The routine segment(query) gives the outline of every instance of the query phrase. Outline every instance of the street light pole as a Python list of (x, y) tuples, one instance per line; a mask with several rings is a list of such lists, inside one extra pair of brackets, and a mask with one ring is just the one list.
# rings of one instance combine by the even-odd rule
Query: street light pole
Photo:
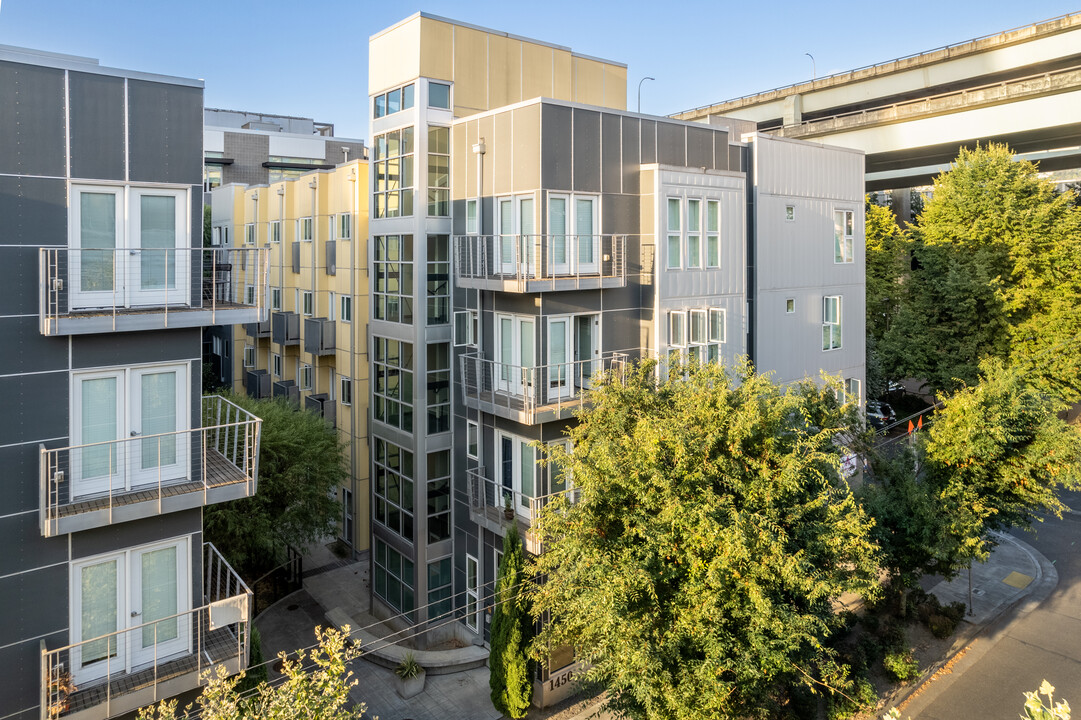
[(640, 81), (638, 85), (638, 99), (637, 112), (641, 112), (641, 91), (642, 83), (647, 80), (656, 80), (652, 77), (643, 77)]
[(803, 53), (807, 56), (812, 60), (813, 76), (812, 81), (816, 80), (817, 76), (816, 67), (816, 63), (814, 57), (809, 53)]

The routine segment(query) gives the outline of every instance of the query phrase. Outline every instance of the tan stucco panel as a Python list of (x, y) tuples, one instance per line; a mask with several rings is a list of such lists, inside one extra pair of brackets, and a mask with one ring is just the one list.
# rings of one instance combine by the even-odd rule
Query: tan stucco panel
[(454, 25), (428, 18), (421, 18), (421, 54), (419, 70), (419, 74), (426, 77), (448, 81), (454, 81)]
[(539, 148), (540, 128), (540, 103), (513, 110), (513, 151), (514, 159), (512, 183), (514, 192), (530, 191), (540, 187), (540, 152)]
[(604, 105), (604, 75), (602, 63), (579, 57), (573, 57), (574, 93), (573, 100), (577, 102), (596, 105)]
[(604, 79), (604, 106), (621, 110), (627, 110), (627, 68), (613, 65), (603, 65)]
[(522, 100), (538, 97), (555, 97), (554, 62), (555, 49), (529, 43), (522, 43)]
[(513, 166), (515, 159), (511, 150), (513, 137), (512, 133), (511, 114), (507, 112), (500, 112), (493, 117), (494, 133), (491, 145), (494, 151), (494, 193), (498, 195), (510, 193), (512, 189), (511, 179)]
[(487, 69), (488, 59), (488, 35), (477, 30), (455, 26), (454, 31), (454, 65), (455, 87), (454, 95), (457, 115), (463, 116), (487, 109), (488, 105)]
[(554, 91), (552, 97), (555, 99), (574, 100), (574, 89), (572, 56), (564, 52), (555, 52), (553, 57), (554, 77)]
[(370, 40), (369, 47), (369, 70), (368, 93), (372, 95), (410, 81), (419, 76), (420, 72), (421, 46), (421, 18), (417, 17)]

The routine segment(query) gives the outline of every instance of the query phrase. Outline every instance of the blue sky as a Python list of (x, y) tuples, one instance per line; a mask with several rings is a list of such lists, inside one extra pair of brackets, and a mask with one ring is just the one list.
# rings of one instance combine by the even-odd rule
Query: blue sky
[(334, 123), (338, 136), (367, 138), (367, 42), (370, 35), (419, 10), (571, 47), (575, 51), (628, 64), (628, 102), (633, 110), (638, 79), (647, 75), (657, 79), (642, 86), (642, 112), (667, 114), (811, 78), (813, 54), (820, 76), (923, 51), (1078, 11), (1078, 6), (1052, 0), (1032, 4), (1001, 0), (949, 0), (937, 3), (857, 2), (669, 2), (554, 0), (526, 4), (507, 0), (372, 2), (368, 0), (214, 0), (0, 0), (0, 43), (98, 58), (103, 65), (206, 80), (206, 106), (305, 116)]

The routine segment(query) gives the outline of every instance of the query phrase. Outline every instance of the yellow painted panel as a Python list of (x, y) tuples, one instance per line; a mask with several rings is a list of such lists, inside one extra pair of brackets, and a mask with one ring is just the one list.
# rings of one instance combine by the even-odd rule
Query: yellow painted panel
[(490, 78), (488, 102), (490, 109), (519, 102), (523, 99), (521, 88), (522, 42), (497, 35), (489, 35), (489, 68)]
[(421, 18), (417, 17), (370, 40), (369, 45), (369, 71), (368, 90), (369, 94), (375, 94), (412, 80), (420, 76), (421, 40)]
[(627, 96), (627, 68), (613, 65), (604, 65), (603, 69), (604, 75), (604, 106), (621, 110), (626, 110)]
[(556, 51), (552, 48), (529, 43), (522, 43), (522, 100), (538, 97), (555, 97), (555, 87), (553, 74), (554, 68), (553, 56)]
[[(493, 161), (493, 157), (495, 154), (490, 148), (484, 157), (482, 195), (493, 195), (493, 176), (494, 172)], [(484, 138), (486, 145), (492, 142), (494, 135), (494, 128), (493, 119), (490, 115), (479, 119), (478, 124), (478, 133), (480, 138)]]
[(572, 57), (568, 52), (555, 50), (554, 55), (554, 85), (553, 98), (570, 101), (574, 100), (574, 83)]
[(579, 57), (574, 57), (574, 101), (587, 104), (602, 105), (604, 101), (603, 74), (603, 65), (599, 62)]
[(513, 110), (513, 192), (529, 191), (540, 188), (540, 151), (539, 147), (540, 135), (540, 103)]
[(455, 26), (453, 30), (454, 34), (454, 68), (455, 84), (454, 91), (456, 110), (461, 116), (488, 109), (487, 92), (488, 34), (473, 29)]
[(451, 128), (451, 150), (452, 156), (455, 160), (451, 164), (451, 199), (461, 199), (466, 197), (469, 169), (475, 162), (468, 139), (468, 126), (473, 123), (458, 123)]
[(420, 75), (427, 77), (448, 81), (454, 81), (454, 27), (450, 24), (429, 18), (421, 18)]
[(498, 195), (512, 192), (511, 178), (514, 161), (512, 153), (512, 137), (511, 112), (499, 112), (492, 117), (494, 131), (489, 146), (489, 152), (493, 154), (495, 159), (493, 192)]

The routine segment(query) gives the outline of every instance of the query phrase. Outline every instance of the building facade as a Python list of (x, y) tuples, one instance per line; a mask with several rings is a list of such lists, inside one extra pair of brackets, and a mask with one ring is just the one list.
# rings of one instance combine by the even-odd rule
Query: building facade
[(261, 249), (207, 250), (201, 245), (202, 82), (102, 67), (95, 60), (3, 47), (0, 55), (0, 218), (0, 272), (4, 294), (2, 322), (8, 340), (0, 357), (0, 462), (4, 467), (0, 529), (7, 550), (0, 561), (0, 593), (6, 616), (0, 628), (0, 718), (110, 718), (199, 686), (199, 673), (212, 661), (235, 671), (247, 664), (251, 594), (213, 546), (202, 540), (202, 508), (256, 492), (260, 420), (221, 398), (201, 393), (201, 329), (214, 323), (257, 322), (265, 318), (266, 251)]
[[(527, 529), (546, 500), (568, 489), (539, 462), (537, 444), (561, 443), (597, 372), (648, 357), (681, 357), (732, 364), (745, 355), (781, 383), (829, 373), (840, 378), (856, 403), (864, 381), (863, 153), (757, 134), (737, 121), (695, 123), (626, 112), (626, 67), (555, 46), (419, 13), (370, 39), (370, 84), (372, 120), (371, 268), (373, 609), (385, 617), (422, 626), (430, 643), (452, 634), (484, 643), (504, 530), (509, 522), (520, 523), (530, 552), (540, 552)], [(559, 699), (544, 681), (574, 660), (558, 650), (540, 674), (539, 703)]]
[(295, 178), (257, 186), (227, 184), (212, 191), (212, 244), (227, 247), (262, 248), (270, 255), (267, 321), (208, 330), (211, 367), (220, 368), (219, 382), (255, 397), (286, 397), (301, 407), (318, 413), (337, 429), (346, 446), (350, 480), (337, 491), (342, 510), (339, 536), (356, 552), (369, 548), (368, 370), (369, 364), (367, 329), (369, 281), (366, 266), (368, 162), (357, 159), (328, 170), (312, 171)]

